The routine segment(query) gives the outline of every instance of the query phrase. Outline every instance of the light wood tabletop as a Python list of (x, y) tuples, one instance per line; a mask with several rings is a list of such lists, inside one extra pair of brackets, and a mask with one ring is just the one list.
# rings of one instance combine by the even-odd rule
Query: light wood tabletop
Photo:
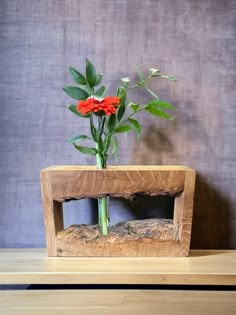
[(219, 314), (230, 315), (234, 315), (236, 310), (236, 292), (198, 291), (150, 290), (65, 290), (39, 291), (16, 291), (0, 292), (0, 313), (6, 315), (63, 315), (67, 314), (74, 315), (97, 315), (101, 314), (105, 315), (132, 314), (138, 315), (145, 314), (152, 315), (161, 314), (172, 315), (170, 314), (189, 315), (215, 315)]
[(201, 285), (236, 285), (236, 251), (230, 250), (190, 250), (190, 257), (96, 257), (47, 257), (46, 249), (0, 249), (0, 284), (162, 284)]

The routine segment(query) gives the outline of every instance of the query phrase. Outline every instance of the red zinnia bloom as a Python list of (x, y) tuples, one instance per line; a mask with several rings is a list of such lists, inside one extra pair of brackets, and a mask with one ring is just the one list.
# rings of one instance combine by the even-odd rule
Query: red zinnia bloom
[(116, 111), (116, 106), (119, 106), (120, 104), (120, 98), (118, 97), (108, 96), (104, 98), (104, 99), (100, 101), (94, 98), (90, 98), (86, 100), (80, 100), (78, 103), (77, 107), (77, 111), (84, 115), (85, 115), (91, 112), (97, 112), (102, 111), (108, 116), (115, 113)]

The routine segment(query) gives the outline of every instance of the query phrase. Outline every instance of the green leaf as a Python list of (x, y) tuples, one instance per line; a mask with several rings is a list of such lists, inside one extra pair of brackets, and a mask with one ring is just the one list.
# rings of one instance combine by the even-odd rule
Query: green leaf
[(83, 86), (83, 90), (85, 90), (90, 96), (92, 94), (93, 90), (93, 88), (92, 90), (88, 84), (85, 86)]
[(87, 81), (89, 84), (89, 85), (91, 88), (94, 87), (97, 81), (97, 76), (95, 68), (93, 64), (87, 59), (86, 60), (86, 75)]
[(118, 126), (115, 130), (115, 132), (119, 133), (128, 132), (134, 129), (132, 128), (134, 127), (127, 125), (122, 125)]
[(137, 135), (138, 140), (140, 137), (140, 135), (141, 127), (139, 123), (136, 119), (130, 118), (128, 118), (128, 119), (134, 127), (136, 131)]
[(140, 64), (136, 64), (137, 69), (139, 76), (142, 82), (143, 81), (145, 80), (145, 79), (142, 71), (139, 65)]
[(103, 143), (101, 135), (98, 133), (97, 140), (97, 144), (98, 144), (97, 148), (99, 152), (103, 150)]
[(152, 96), (158, 100), (159, 100), (158, 96), (151, 90), (147, 87), (145, 85), (144, 87)]
[(167, 119), (169, 120), (173, 120), (173, 118), (165, 112), (159, 109), (158, 109), (156, 105), (147, 105), (144, 107), (144, 111), (145, 110), (152, 114), (161, 118)]
[(125, 104), (127, 90), (125, 88), (121, 87), (119, 87), (117, 91), (117, 95), (120, 99), (120, 104), (117, 111), (117, 117), (118, 121), (120, 121), (124, 115), (126, 107)]
[(114, 135), (113, 137), (113, 149), (111, 153), (112, 154), (114, 154), (116, 162), (117, 164), (118, 162), (118, 151), (117, 153), (118, 149), (118, 141), (116, 137)]
[(71, 112), (80, 117), (87, 118), (89, 118), (89, 114), (85, 115), (83, 115), (79, 112), (77, 111), (77, 107), (76, 105), (68, 104), (66, 106)]
[(101, 83), (103, 75), (102, 73), (98, 74), (97, 75), (95, 86), (99, 85)]
[(91, 139), (91, 138), (85, 135), (78, 135), (74, 137), (72, 137), (66, 140), (67, 143), (71, 143), (78, 142), (85, 140)]
[(149, 102), (148, 101), (147, 105), (156, 106), (158, 106), (166, 109), (177, 110), (175, 109), (177, 108), (172, 105), (162, 100), (153, 100)]
[(89, 96), (89, 94), (84, 90), (78, 87), (71, 86), (67, 86), (62, 89), (66, 92), (66, 94), (74, 99), (79, 100), (84, 100), (88, 98)]
[(132, 108), (134, 112), (137, 112), (139, 108), (140, 105), (136, 103), (131, 103), (127, 106)]
[(95, 142), (97, 141), (97, 132), (93, 122), (93, 117), (91, 112), (89, 116), (90, 118), (90, 128), (91, 134)]
[(103, 151), (103, 154), (106, 154), (109, 149), (111, 142), (112, 134), (107, 134), (109, 135), (106, 135), (104, 143), (105, 143)]
[(117, 111), (117, 115), (118, 121), (120, 121), (124, 115), (125, 111), (125, 102), (121, 99), (120, 105)]
[(87, 83), (86, 78), (79, 72), (74, 68), (71, 66), (70, 65), (69, 70), (72, 76), (76, 83), (77, 83), (81, 85), (86, 85)]
[(178, 81), (173, 77), (165, 75), (161, 75), (162, 78), (166, 78), (170, 80), (176, 82), (174, 81)]
[(107, 90), (107, 86), (102, 86), (95, 92), (95, 96), (100, 97), (101, 97), (101, 98), (105, 96)]
[(98, 151), (97, 149), (83, 146), (79, 146), (74, 143), (73, 142), (74, 147), (82, 153), (90, 155), (95, 155), (99, 152)]
[(109, 118), (108, 122), (108, 126), (109, 132), (112, 132), (114, 130), (116, 123), (116, 116), (115, 114), (111, 114), (111, 116)]

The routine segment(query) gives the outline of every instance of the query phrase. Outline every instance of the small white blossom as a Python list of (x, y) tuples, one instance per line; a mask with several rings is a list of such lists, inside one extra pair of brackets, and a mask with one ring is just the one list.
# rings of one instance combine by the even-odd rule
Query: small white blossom
[(155, 75), (159, 75), (160, 70), (159, 69), (151, 68), (150, 67), (149, 72), (151, 76)]
[(126, 83), (130, 82), (130, 78), (128, 77), (124, 78), (121, 78), (121, 81), (125, 83)]

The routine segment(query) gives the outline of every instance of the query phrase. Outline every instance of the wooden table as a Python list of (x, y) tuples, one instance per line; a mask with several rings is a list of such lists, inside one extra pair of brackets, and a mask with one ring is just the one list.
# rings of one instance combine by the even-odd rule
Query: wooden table
[(106, 290), (57, 290), (41, 291), (18, 291), (0, 292), (0, 313), (3, 315), (45, 315), (97, 315), (101, 314), (106, 315), (118, 315), (131, 314), (139, 315), (143, 314), (154, 315), (160, 315), (164, 314), (169, 315), (173, 314), (182, 315), (235, 315), (236, 307), (236, 292), (193, 291), (159, 290), (114, 290), (110, 291)]
[[(223, 250), (219, 251), (205, 251), (191, 250), (190, 257), (176, 258), (143, 258), (139, 257), (133, 258), (73, 258), (47, 257), (46, 249), (0, 249), (0, 284), (145, 284), (208, 285), (236, 285), (236, 251)], [(123, 314), (127, 312), (138, 315), (147, 312), (151, 314), (236, 314), (236, 292), (232, 291), (188, 290), (175, 290), (170, 290), (68, 290), (0, 291), (0, 314), (8, 315), (17, 314), (70, 314)]]
[(192, 250), (189, 257), (128, 257), (112, 257), (108, 258), (100, 257), (96, 258), (88, 257), (52, 257), (48, 258), (45, 249), (0, 249), (0, 284), (168, 284), (189, 285), (193, 284), (198, 285), (236, 285), (236, 251), (208, 251), (204, 251)]

